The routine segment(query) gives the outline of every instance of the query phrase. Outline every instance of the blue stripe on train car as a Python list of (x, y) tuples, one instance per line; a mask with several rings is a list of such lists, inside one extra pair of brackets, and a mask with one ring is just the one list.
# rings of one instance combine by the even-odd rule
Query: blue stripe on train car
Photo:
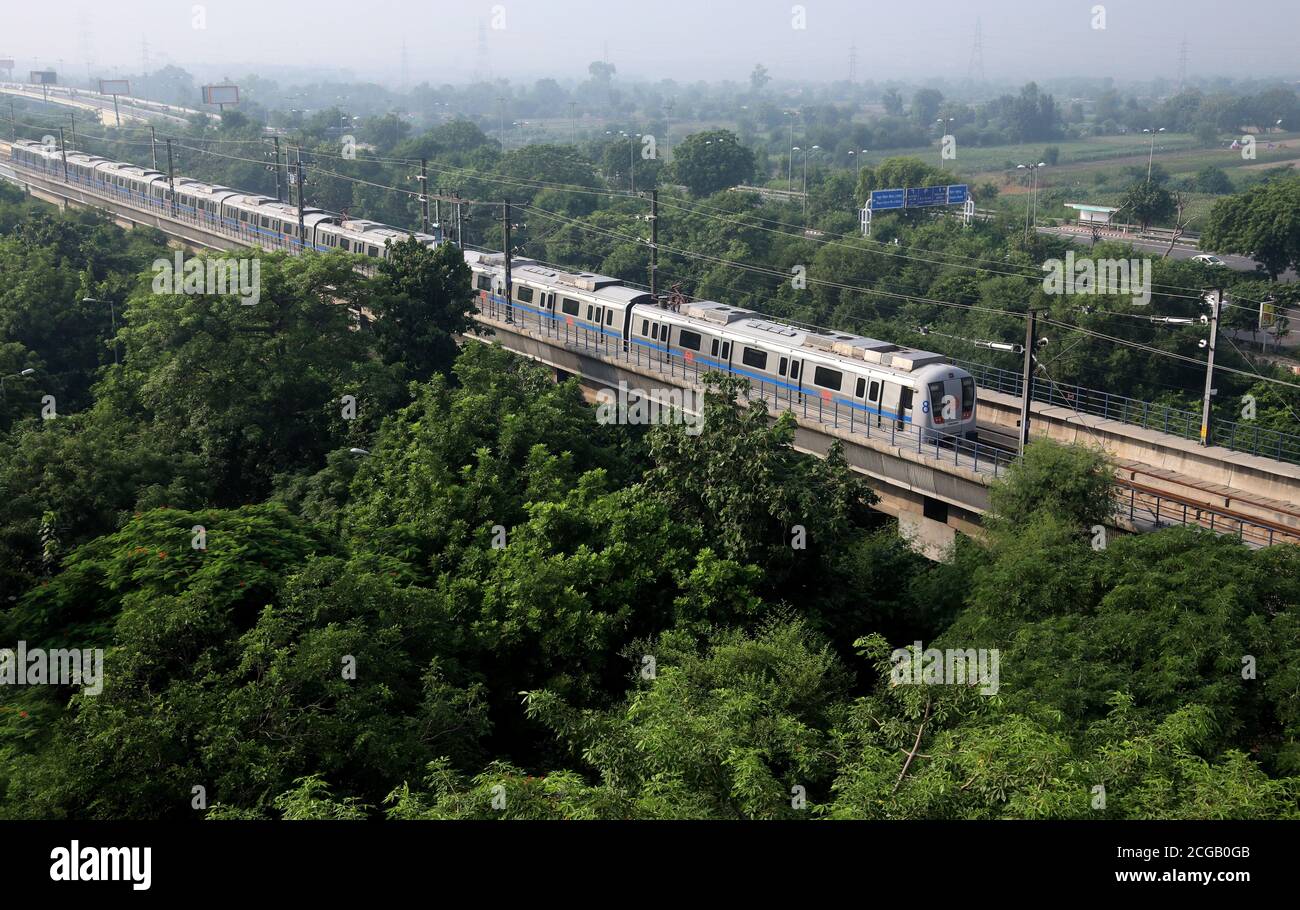
[[(549, 319), (558, 323), (563, 317), (523, 304), (515, 302), (514, 307)], [(583, 325), (582, 328), (589, 330), (594, 329), (604, 335), (616, 338), (622, 339), (622, 333), (616, 330), (608, 330), (599, 326)], [(507, 306), (504, 296), (489, 293), (488, 297), (495, 303), (501, 306)], [(582, 317), (567, 317), (580, 319)]]
[[(739, 375), (782, 387), (807, 396), (820, 397), (818, 390), (799, 387), (778, 379), (746, 370), (706, 357), (696, 355), (693, 359)], [(858, 403), (842, 397), (832, 396), (830, 400), (835, 403), (843, 404), (855, 409), (874, 414), (892, 420), (902, 419), (906, 423), (913, 423), (913, 417), (904, 415), (900, 418), (896, 413)], [(683, 352), (669, 350), (662, 346), (642, 339), (630, 338), (631, 343), (643, 345), (685, 360)]]

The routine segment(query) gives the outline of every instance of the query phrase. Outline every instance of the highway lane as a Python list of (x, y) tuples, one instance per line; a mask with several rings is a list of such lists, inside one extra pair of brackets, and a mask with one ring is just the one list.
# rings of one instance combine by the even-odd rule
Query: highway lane
[[(1114, 233), (1102, 233), (1100, 240), (1116, 240), (1130, 245), (1136, 249), (1163, 256), (1170, 246), (1168, 240), (1141, 239), (1131, 235), (1122, 235)], [(1037, 231), (1041, 234), (1054, 235), (1068, 238), (1091, 247), (1094, 242), (1091, 231), (1060, 227), (1038, 226)], [(1213, 253), (1225, 263), (1226, 267), (1243, 272), (1255, 272), (1259, 267), (1255, 260), (1245, 256), (1231, 254)], [(1182, 243), (1175, 243), (1168, 254), (1171, 259), (1185, 260), (1205, 252), (1193, 245)], [(1295, 282), (1298, 276), (1292, 269), (1279, 277), (1280, 282)]]

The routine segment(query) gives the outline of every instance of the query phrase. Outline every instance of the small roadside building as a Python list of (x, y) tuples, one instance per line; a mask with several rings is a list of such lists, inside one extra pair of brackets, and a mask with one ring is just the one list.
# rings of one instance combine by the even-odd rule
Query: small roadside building
[(1078, 213), (1078, 222), (1082, 225), (1092, 225), (1103, 226), (1110, 225), (1115, 214), (1120, 209), (1112, 207), (1084, 204), (1066, 203), (1065, 207), (1075, 209)]

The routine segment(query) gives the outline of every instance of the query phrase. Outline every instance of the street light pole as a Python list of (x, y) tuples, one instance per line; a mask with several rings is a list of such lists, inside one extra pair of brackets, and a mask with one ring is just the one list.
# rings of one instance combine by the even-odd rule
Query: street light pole
[(27, 368), (16, 373), (7, 375), (0, 375), (0, 398), (7, 398), (7, 394), (4, 389), (4, 379), (21, 378), (29, 376), (35, 373), (35, 368)]
[(1150, 139), (1148, 169), (1147, 182), (1149, 183), (1151, 179), (1154, 144), (1154, 139), (1157, 132), (1163, 132), (1167, 129), (1162, 127), (1158, 129), (1144, 129), (1143, 132), (1150, 133)]

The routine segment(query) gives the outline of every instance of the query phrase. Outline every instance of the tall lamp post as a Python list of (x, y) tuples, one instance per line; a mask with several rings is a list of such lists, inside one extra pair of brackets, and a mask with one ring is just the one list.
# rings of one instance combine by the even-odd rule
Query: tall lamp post
[(1030, 208), (1032, 202), (1033, 208), (1033, 223), (1036, 228), (1036, 207), (1037, 171), (1046, 166), (1045, 162), (1026, 164), (1018, 164), (1017, 169), (1026, 170), (1026, 186), (1031, 192), (1027, 194), (1026, 209), (1026, 215), (1025, 238), (1028, 239), (1030, 230)]
[(1150, 134), (1148, 169), (1147, 182), (1150, 183), (1152, 169), (1154, 145), (1154, 141), (1156, 134), (1165, 132), (1167, 129), (1162, 127), (1157, 129), (1144, 129), (1143, 132)]
[(946, 118), (939, 117), (936, 121), (941, 126), (940, 149), (940, 169), (943, 169), (943, 140), (948, 134), (950, 128), (950, 124), (956, 120), (952, 117)]
[(865, 166), (865, 156), (869, 150), (864, 148), (859, 151), (851, 150), (847, 153), (850, 157), (850, 161), (851, 167), (856, 161), (856, 175), (859, 179), (862, 170)]
[(802, 152), (803, 156), (803, 188), (802, 192), (803, 202), (803, 215), (806, 229), (807, 225), (807, 163), (808, 151), (816, 151), (820, 149), (819, 145), (814, 145), (809, 149), (802, 149), (799, 147), (795, 147), (791, 150), (797, 152)]
[(0, 398), (8, 397), (4, 389), (4, 379), (22, 378), (30, 376), (36, 372), (34, 368), (27, 368), (14, 374), (0, 375)]

